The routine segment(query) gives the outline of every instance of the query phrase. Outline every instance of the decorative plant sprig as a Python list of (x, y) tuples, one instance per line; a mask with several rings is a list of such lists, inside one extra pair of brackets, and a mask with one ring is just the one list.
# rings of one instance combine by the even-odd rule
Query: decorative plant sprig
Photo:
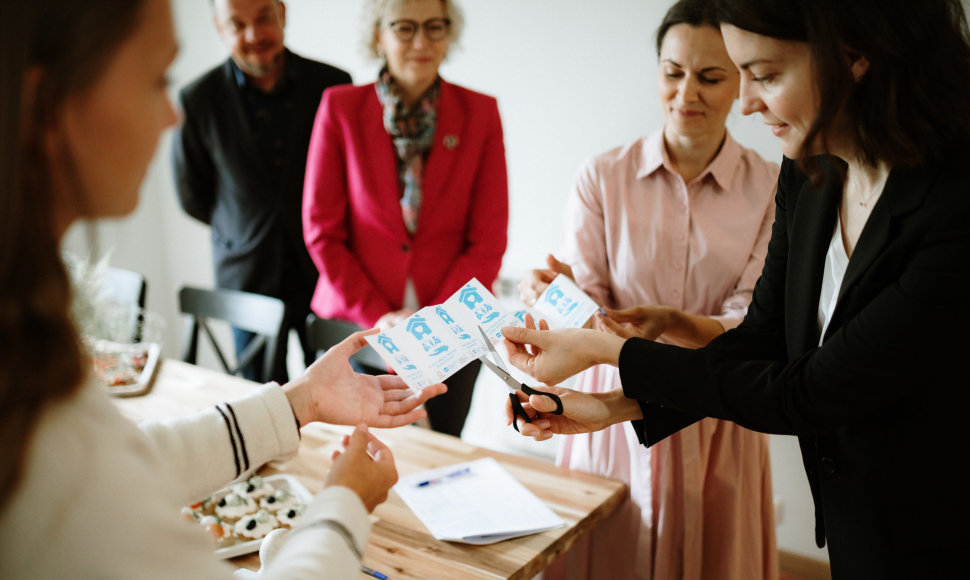
[(135, 305), (118, 302), (110, 297), (105, 287), (109, 265), (110, 253), (98, 259), (84, 258), (65, 252), (63, 258), (72, 282), (73, 291), (72, 314), (83, 338), (89, 343), (98, 340), (106, 340), (121, 343), (130, 343), (136, 335), (143, 340), (156, 341), (160, 339), (161, 330), (165, 325), (158, 314), (143, 311)]

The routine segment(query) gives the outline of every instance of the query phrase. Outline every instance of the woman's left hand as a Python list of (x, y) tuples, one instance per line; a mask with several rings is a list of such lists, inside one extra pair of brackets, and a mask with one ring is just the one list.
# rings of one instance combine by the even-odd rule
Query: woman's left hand
[(411, 391), (399, 376), (385, 375), (374, 376), (355, 372), (349, 363), (349, 357), (368, 344), (364, 336), (376, 333), (377, 329), (357, 332), (327, 351), (325, 355), (313, 363), (304, 374), (283, 386), (297, 419), (301, 425), (316, 421), (345, 425), (365, 424), (376, 428), (391, 428), (410, 424), (426, 416), (426, 412), (420, 406), (429, 399), (445, 392), (448, 388), (442, 383), (430, 386), (418, 392)]
[(506, 423), (510, 425), (515, 419), (517, 429), (522, 436), (531, 437), (538, 441), (544, 441), (556, 434), (568, 434), (587, 433), (600, 430), (622, 420), (628, 416), (621, 414), (621, 404), (627, 403), (625, 411), (639, 411), (639, 407), (623, 397), (622, 390), (606, 393), (585, 393), (561, 387), (531, 387), (537, 391), (554, 394), (559, 397), (563, 408), (562, 415), (551, 414), (556, 408), (556, 403), (549, 398), (541, 395), (527, 395), (521, 391), (516, 392), (523, 409), (533, 419), (528, 423), (515, 417), (510, 400), (506, 399), (505, 404)]
[(345, 486), (358, 495), (368, 512), (372, 512), (375, 507), (386, 500), (390, 490), (398, 479), (393, 457), (389, 448), (373, 435), (369, 433), (366, 425), (358, 425), (353, 433), (342, 438), (342, 450), (335, 450), (332, 454), (333, 465), (327, 475), (325, 486)]

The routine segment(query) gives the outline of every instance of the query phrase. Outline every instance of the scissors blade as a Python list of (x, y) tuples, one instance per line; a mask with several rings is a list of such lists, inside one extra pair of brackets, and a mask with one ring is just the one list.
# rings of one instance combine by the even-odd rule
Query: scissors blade
[(497, 351), (483, 328), (479, 324), (478, 328), (491, 356), (495, 360), (499, 361), (499, 365), (503, 364), (502, 363)]
[(510, 374), (504, 365), (501, 358), (483, 328), (479, 326), (479, 330), (485, 342), (489, 352), (487, 355), (480, 357), (481, 361), (497, 375), (502, 379), (510, 390), (514, 392), (519, 390), (523, 385), (513, 377)]
[(500, 367), (484, 356), (479, 359), (504, 382), (511, 392), (516, 392), (521, 389), (522, 384)]

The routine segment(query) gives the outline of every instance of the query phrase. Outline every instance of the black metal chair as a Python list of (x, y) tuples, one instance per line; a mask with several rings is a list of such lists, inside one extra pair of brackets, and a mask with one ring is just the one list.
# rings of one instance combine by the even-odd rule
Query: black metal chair
[(138, 272), (116, 267), (108, 267), (105, 273), (105, 277), (102, 286), (102, 293), (109, 299), (120, 304), (131, 306), (134, 311), (130, 313), (131, 327), (130, 339), (136, 343), (142, 340), (145, 321), (144, 311), (146, 303), (147, 283), (145, 276)]
[(144, 275), (134, 271), (116, 267), (108, 267), (106, 271), (102, 290), (109, 299), (122, 303), (135, 305), (141, 309), (145, 309), (147, 289), (147, 281)]
[[(354, 323), (337, 319), (331, 319), (321, 318), (311, 313), (307, 318), (307, 338), (310, 349), (317, 353), (318, 357), (331, 348), (352, 334), (362, 329)], [(368, 345), (351, 356), (352, 361), (363, 367), (362, 371), (372, 374), (383, 374), (387, 372), (387, 365), (374, 349)]]
[[(197, 360), (199, 329), (207, 335), (210, 343), (225, 371), (233, 375), (239, 375), (262, 353), (262, 376), (258, 379), (266, 383), (279, 376), (285, 363), (280, 356), (280, 342), (287, 339), (285, 304), (279, 299), (252, 293), (234, 290), (182, 287), (179, 292), (179, 306), (182, 313), (190, 316), (186, 331), (182, 360), (194, 364)], [(210, 320), (221, 320), (234, 327), (254, 333), (255, 337), (239, 355), (235, 367), (229, 364), (209, 323)]]

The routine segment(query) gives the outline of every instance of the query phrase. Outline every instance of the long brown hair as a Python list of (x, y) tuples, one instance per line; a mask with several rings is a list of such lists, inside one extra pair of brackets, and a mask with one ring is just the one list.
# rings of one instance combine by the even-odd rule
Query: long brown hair
[(0, 458), (0, 508), (15, 491), (24, 466), (35, 421), (46, 404), (73, 394), (82, 384), (90, 367), (70, 316), (71, 286), (59, 252), (59, 232), (55, 231), (52, 167), (42, 140), (46, 129), (58, 122), (58, 111), (66, 96), (85, 91), (98, 79), (114, 49), (135, 30), (146, 0), (19, 0), (5, 3), (0, 23)]
[[(863, 161), (874, 165), (881, 160), (891, 165), (918, 166), (938, 158), (954, 141), (970, 137), (970, 107), (965, 106), (970, 89), (970, 36), (961, 2), (954, 0), (717, 0), (719, 21), (759, 35), (808, 43), (814, 56), (820, 110), (802, 146), (804, 158), (808, 158), (808, 148), (820, 137), (824, 148), (824, 134), (843, 110), (850, 120), (850, 129)], [(856, 51), (870, 62), (870, 68), (860, 82), (855, 82), (846, 63), (846, 49)]]

